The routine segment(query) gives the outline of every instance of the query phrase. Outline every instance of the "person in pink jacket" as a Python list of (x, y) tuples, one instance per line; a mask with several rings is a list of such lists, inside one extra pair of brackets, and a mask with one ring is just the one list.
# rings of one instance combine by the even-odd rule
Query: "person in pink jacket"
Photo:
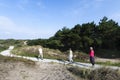
[(90, 61), (91, 63), (93, 67), (95, 63), (94, 56), (94, 52), (93, 47), (90, 47), (90, 53), (89, 51)]

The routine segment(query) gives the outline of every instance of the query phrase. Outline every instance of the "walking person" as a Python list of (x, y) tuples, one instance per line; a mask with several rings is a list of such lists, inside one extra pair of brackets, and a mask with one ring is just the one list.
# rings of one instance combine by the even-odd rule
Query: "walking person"
[(93, 47), (90, 47), (90, 53), (89, 51), (90, 61), (91, 63), (94, 68), (95, 61), (94, 58), (94, 52)]
[(38, 58), (41, 58), (43, 61), (43, 51), (41, 46), (38, 50), (39, 52)]
[(70, 47), (69, 52), (69, 62), (73, 62), (73, 52)]

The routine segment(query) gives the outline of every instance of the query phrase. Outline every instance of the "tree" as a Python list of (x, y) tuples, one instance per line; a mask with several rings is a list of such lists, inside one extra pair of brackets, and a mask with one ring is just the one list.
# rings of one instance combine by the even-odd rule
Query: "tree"
[(94, 46), (94, 43), (96, 39), (95, 40), (96, 36), (95, 30), (96, 28), (96, 24), (93, 23), (95, 22), (91, 22), (91, 23), (82, 24), (82, 26), (80, 36), (82, 37), (82, 41), (83, 47), (84, 49), (90, 47), (90, 46)]
[[(98, 29), (99, 31), (99, 37), (103, 38), (102, 39), (102, 47), (107, 49), (111, 48), (115, 48), (115, 41), (114, 43), (115, 39), (114, 41), (116, 35), (114, 34), (116, 31), (118, 27), (118, 23), (117, 23), (111, 19), (112, 20), (108, 20), (108, 18), (107, 17), (103, 17), (103, 18), (104, 19), (100, 20)], [(112, 42), (112, 46), (111, 44)]]

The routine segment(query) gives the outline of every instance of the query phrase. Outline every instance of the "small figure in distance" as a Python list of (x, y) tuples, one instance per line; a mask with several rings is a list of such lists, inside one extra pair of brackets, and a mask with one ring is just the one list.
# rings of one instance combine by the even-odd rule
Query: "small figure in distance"
[(43, 52), (42, 47), (39, 47), (38, 52), (39, 50), (39, 52), (38, 58), (42, 58), (40, 59), (43, 60)]
[(90, 53), (89, 51), (90, 61), (92, 65), (93, 68), (95, 63), (94, 56), (94, 52), (93, 47), (90, 47)]
[(70, 47), (69, 52), (69, 62), (72, 63), (73, 61), (73, 52)]

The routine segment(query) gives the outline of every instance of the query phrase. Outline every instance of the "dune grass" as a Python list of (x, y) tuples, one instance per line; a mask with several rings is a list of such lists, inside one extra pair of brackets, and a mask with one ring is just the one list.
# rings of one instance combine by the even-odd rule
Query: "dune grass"
[(31, 66), (29, 65), (34, 66), (35, 64), (35, 62), (33, 61), (21, 58), (11, 57), (4, 56), (0, 55), (0, 62), (14, 62), (12, 63), (17, 62), (21, 62), (26, 63), (24, 64)]
[(105, 67), (101, 68), (92, 70), (88, 69), (81, 68), (77, 67), (72, 67), (74, 66), (67, 68), (68, 70), (69, 71), (73, 74), (83, 79), (84, 80), (119, 80), (120, 78), (120, 70), (115, 70), (108, 68), (103, 68)]
[(120, 67), (120, 62), (117, 62), (115, 63), (108, 61), (104, 62), (96, 62), (96, 64), (108, 66), (116, 66)]
[[(38, 54), (39, 54), (38, 50), (39, 46), (28, 46), (24, 47), (20, 47), (13, 50), (12, 51), (13, 54), (23, 56), (35, 57), (38, 58)], [(43, 50), (44, 58), (51, 59), (55, 59), (62, 60), (60, 59), (65, 60), (66, 60), (66, 55), (58, 50), (51, 49), (47, 48), (43, 48)]]

